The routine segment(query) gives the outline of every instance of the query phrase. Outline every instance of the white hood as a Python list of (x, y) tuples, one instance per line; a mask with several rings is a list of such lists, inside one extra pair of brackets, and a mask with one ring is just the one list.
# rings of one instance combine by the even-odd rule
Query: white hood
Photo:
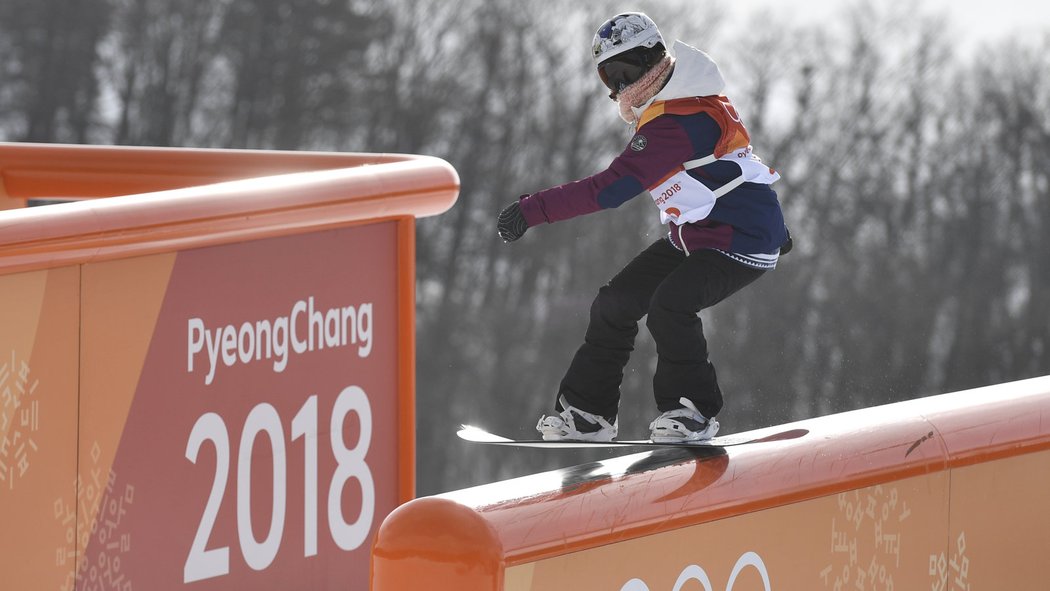
[(675, 41), (672, 51), (675, 58), (673, 73), (664, 88), (649, 101), (640, 107), (634, 108), (635, 114), (640, 117), (641, 113), (655, 101), (659, 101), (698, 96), (714, 96), (721, 95), (725, 87), (725, 81), (716, 63), (704, 52), (680, 41)]

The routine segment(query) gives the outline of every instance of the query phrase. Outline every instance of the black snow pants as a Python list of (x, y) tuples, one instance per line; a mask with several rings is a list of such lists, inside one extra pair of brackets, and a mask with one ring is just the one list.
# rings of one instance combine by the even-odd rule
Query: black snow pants
[(657, 241), (642, 252), (600, 290), (592, 305), (584, 343), (577, 351), (559, 389), (559, 396), (564, 396), (569, 404), (585, 411), (611, 418), (617, 414), (624, 368), (633, 349), (639, 321), (648, 314), (647, 326), (656, 344), (658, 359), (653, 385), (657, 408), (662, 412), (682, 407), (679, 398), (689, 398), (705, 417), (715, 417), (724, 405), (714, 369), (710, 361), (699, 312), (718, 303), (763, 275), (765, 271), (740, 264), (713, 250), (700, 250), (688, 256), (664, 238)]

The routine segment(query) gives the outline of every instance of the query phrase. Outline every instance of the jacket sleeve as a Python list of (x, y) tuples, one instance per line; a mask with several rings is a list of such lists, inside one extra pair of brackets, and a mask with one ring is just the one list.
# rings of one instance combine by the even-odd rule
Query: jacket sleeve
[(693, 157), (694, 149), (690, 136), (673, 116), (664, 115), (652, 120), (634, 135), (626, 149), (604, 170), (586, 178), (520, 197), (520, 206), (530, 227), (544, 222), (551, 223), (605, 209), (618, 207), (665, 178), (680, 165)]

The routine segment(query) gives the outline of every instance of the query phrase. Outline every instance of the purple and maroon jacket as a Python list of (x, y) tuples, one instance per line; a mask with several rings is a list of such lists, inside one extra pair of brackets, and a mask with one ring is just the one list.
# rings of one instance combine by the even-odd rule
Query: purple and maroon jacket
[[(635, 111), (643, 123), (622, 153), (604, 170), (586, 178), (520, 197), (520, 206), (529, 226), (560, 221), (601, 210), (617, 207), (667, 178), (688, 161), (714, 154), (727, 135), (735, 131), (727, 127), (743, 128), (738, 119), (730, 123), (703, 110), (662, 109), (662, 105), (682, 98), (697, 97), (716, 97), (724, 85), (717, 68), (706, 54), (679, 42), (675, 46), (677, 57), (674, 74), (664, 88), (650, 103)], [(713, 249), (741, 255), (776, 254), (788, 237), (776, 192), (767, 184), (746, 182), (719, 198), (705, 219), (679, 227), (671, 221), (669, 236), (678, 248), (690, 252), (700, 249)], [(712, 163), (688, 170), (691, 176), (713, 190), (740, 176), (740, 167), (731, 161), (717, 160)]]

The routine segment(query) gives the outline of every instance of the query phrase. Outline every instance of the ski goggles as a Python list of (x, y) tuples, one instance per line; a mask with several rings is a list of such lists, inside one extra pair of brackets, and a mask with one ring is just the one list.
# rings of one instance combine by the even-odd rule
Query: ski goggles
[(648, 69), (644, 61), (634, 56), (617, 56), (603, 63), (598, 66), (598, 74), (604, 85), (611, 90), (610, 98), (615, 99), (622, 90), (642, 77)]

